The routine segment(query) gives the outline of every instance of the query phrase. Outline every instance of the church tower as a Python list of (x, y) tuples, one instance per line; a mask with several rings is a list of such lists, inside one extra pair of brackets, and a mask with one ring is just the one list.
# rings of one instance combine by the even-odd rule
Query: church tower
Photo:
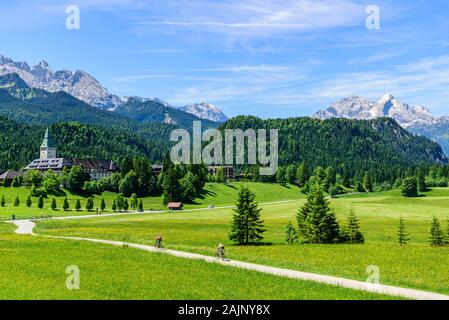
[(52, 147), (53, 143), (52, 142), (51, 136), (47, 127), (45, 134), (42, 144), (40, 148), (40, 158), (41, 160), (45, 160), (49, 159), (56, 158), (56, 148)]

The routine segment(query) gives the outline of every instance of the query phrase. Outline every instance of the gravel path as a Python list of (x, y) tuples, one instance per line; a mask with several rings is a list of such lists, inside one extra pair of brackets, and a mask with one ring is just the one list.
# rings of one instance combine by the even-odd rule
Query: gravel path
[(381, 294), (419, 300), (449, 300), (449, 296), (441, 294), (380, 284), (376, 284), (354, 280), (305, 272), (262, 265), (244, 262), (231, 260), (220, 261), (213, 257), (203, 255), (180, 251), (165, 249), (158, 249), (152, 246), (117, 241), (74, 237), (53, 236), (39, 235), (33, 233), (35, 223), (28, 220), (16, 220), (11, 222), (17, 226), (16, 233), (26, 235), (26, 234), (51, 238), (80, 241), (86, 241), (117, 246), (125, 246), (151, 252), (159, 252), (182, 258), (201, 260), (211, 263), (217, 263), (228, 266), (255, 271), (268, 274), (294, 279), (310, 281), (352, 289)]

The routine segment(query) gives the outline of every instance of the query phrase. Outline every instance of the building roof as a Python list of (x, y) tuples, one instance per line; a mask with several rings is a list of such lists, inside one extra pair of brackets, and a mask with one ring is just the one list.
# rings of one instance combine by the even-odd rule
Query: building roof
[(175, 209), (182, 208), (183, 205), (182, 202), (169, 202), (167, 206), (170, 209)]
[(53, 143), (51, 135), (48, 129), (48, 127), (45, 132), (44, 138), (42, 143), (41, 148), (51, 148), (53, 147)]
[(112, 160), (85, 159), (69, 158), (52, 158), (48, 159), (36, 159), (27, 166), (26, 165), (25, 170), (33, 170), (31, 169), (40, 170), (47, 170), (51, 169), (59, 171), (66, 167), (79, 166), (86, 170), (96, 170), (117, 171), (118, 168)]
[(73, 167), (74, 166), (80, 166), (84, 169), (91, 170), (106, 170), (115, 171), (118, 169), (112, 160), (88, 159), (90, 158), (84, 159), (79, 159), (73, 158), (75, 159), (71, 159)]
[(19, 171), (9, 170), (0, 175), (0, 180), (4, 180), (5, 178), (9, 180), (11, 180), (15, 178), (16, 177), (21, 176), (23, 175), (23, 171)]

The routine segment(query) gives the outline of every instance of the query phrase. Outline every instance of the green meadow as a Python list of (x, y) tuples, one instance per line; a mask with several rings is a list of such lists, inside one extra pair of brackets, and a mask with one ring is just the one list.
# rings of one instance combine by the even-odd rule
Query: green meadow
[[(323, 245), (301, 244), (287, 245), (284, 240), (285, 227), (288, 221), (296, 222), (295, 217), (297, 211), (304, 202), (304, 198), (294, 191), (296, 200), (282, 203), (262, 204), (262, 215), (266, 229), (264, 245), (256, 246), (235, 246), (227, 239), (231, 217), (233, 212), (231, 208), (222, 208), (166, 213), (168, 212), (62, 221), (43, 221), (38, 224), (38, 232), (53, 235), (85, 236), (147, 244), (152, 244), (155, 234), (160, 233), (164, 236), (164, 247), (212, 255), (218, 242), (224, 242), (228, 258), (245, 261), (361, 280), (367, 279), (366, 268), (373, 265), (379, 267), (381, 283), (449, 294), (449, 248), (432, 248), (429, 243), (429, 230), (432, 217), (437, 216), (444, 225), (449, 217), (449, 189), (435, 189), (419, 198), (403, 198), (398, 191), (344, 196), (330, 200), (339, 220), (343, 225), (350, 208), (356, 211), (367, 243), (361, 245)], [(398, 246), (396, 233), (400, 215), (405, 219), (406, 229), (410, 237), (409, 243), (404, 247)], [(264, 197), (271, 196), (273, 200), (282, 200), (281, 196), (287, 197), (294, 187), (279, 191), (280, 186), (275, 185), (275, 190), (270, 190), (271, 184), (264, 187)], [(235, 199), (230, 192), (227, 204), (232, 204)], [(224, 204), (227, 199), (223, 198), (219, 204)], [(230, 188), (223, 186), (216, 186), (220, 188)]]
[[(236, 269), (206, 262), (178, 258), (163, 254), (145, 252), (135, 249), (83, 242), (28, 236), (20, 236), (13, 234), (14, 226), (6, 223), (0, 223), (0, 299), (390, 299), (391, 297), (366, 293), (338, 287), (277, 277), (240, 269)], [(80, 290), (70, 290), (66, 289), (66, 267), (76, 265), (80, 271)]]
[[(19, 219), (65, 216), (92, 214), (96, 212), (96, 208), (100, 206), (102, 197), (106, 203), (106, 208), (105, 213), (111, 213), (112, 202), (116, 194), (108, 192), (94, 196), (94, 211), (88, 212), (84, 209), (87, 199), (85, 196), (73, 194), (64, 189), (65, 196), (56, 196), (49, 195), (44, 201), (44, 206), (41, 210), (37, 207), (38, 197), (32, 197), (32, 204), (30, 208), (26, 207), (26, 200), (30, 193), (30, 187), (0, 187), (0, 197), (5, 196), (6, 207), (0, 207), (0, 220), (9, 220), (13, 214)], [(184, 209), (202, 208), (212, 205), (217, 206), (230, 205), (234, 202), (241, 183), (234, 183), (222, 184), (208, 183), (205, 188), (203, 194), (192, 203), (187, 203)], [(250, 188), (258, 195), (258, 199), (263, 202), (279, 201), (298, 198), (304, 196), (299, 193), (298, 188), (292, 185), (287, 185), (283, 186), (276, 184), (254, 183), (250, 183)], [(147, 197), (142, 199), (145, 210), (166, 210), (166, 208), (162, 203), (162, 196), (158, 197)], [(65, 197), (68, 199), (71, 210), (67, 211), (62, 210), (63, 202)], [(79, 199), (83, 210), (77, 212), (74, 208), (77, 199)], [(58, 210), (52, 210), (50, 206), (52, 198), (56, 199)], [(13, 206), (15, 197), (19, 197), (20, 205), (17, 207)]]

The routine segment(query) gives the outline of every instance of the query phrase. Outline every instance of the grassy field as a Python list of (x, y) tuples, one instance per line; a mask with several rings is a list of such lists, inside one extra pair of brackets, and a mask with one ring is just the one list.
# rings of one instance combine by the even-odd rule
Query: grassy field
[[(114, 193), (106, 192), (101, 195), (94, 196), (94, 202), (95, 206), (93, 212), (87, 212), (86, 210), (78, 211), (74, 210), (76, 200), (80, 199), (83, 210), (85, 206), (87, 198), (65, 191), (72, 210), (63, 212), (62, 208), (64, 196), (56, 197), (55, 196), (59, 210), (52, 210), (50, 206), (53, 196), (49, 196), (45, 201), (43, 209), (37, 208), (37, 204), (38, 198), (32, 197), (32, 205), (30, 208), (26, 207), (25, 202), (30, 193), (30, 187), (19, 187), (15, 188), (11, 187), (0, 187), (0, 196), (5, 195), (6, 207), (0, 207), (0, 220), (9, 220), (13, 214), (18, 218), (47, 217), (90, 214), (94, 213), (96, 208), (100, 205), (101, 199), (104, 198), (106, 203), (106, 213), (110, 213), (113, 200), (116, 196)], [(184, 205), (186, 209), (207, 207), (209, 205), (213, 205), (217, 206), (233, 204), (237, 193), (242, 183), (230, 183), (226, 185), (222, 184), (208, 183), (205, 188), (203, 195), (197, 198), (193, 203)], [(250, 183), (249, 185), (252, 190), (257, 193), (259, 200), (265, 202), (292, 199), (302, 197), (297, 187), (289, 185), (283, 186), (276, 184)], [(143, 198), (144, 210), (166, 210), (166, 207), (162, 205), (162, 197), (148, 197)], [(18, 207), (13, 207), (14, 199), (19, 196), (20, 204)]]
[[(268, 230), (265, 235), (265, 246), (235, 246), (227, 240), (232, 209), (213, 209), (197, 211), (173, 213), (159, 213), (140, 215), (89, 219), (81, 221), (47, 221), (39, 223), (38, 230), (49, 234), (85, 236), (149, 244), (156, 233), (163, 233), (165, 247), (213, 255), (216, 244), (221, 240), (227, 247), (227, 257), (234, 259), (362, 280), (367, 279), (366, 268), (373, 264), (380, 268), (381, 283), (426, 290), (449, 294), (449, 268), (449, 248), (431, 248), (428, 241), (430, 222), (434, 215), (440, 218), (442, 222), (449, 218), (449, 189), (435, 189), (421, 198), (402, 198), (398, 191), (346, 196), (330, 201), (340, 221), (344, 223), (345, 217), (351, 208), (358, 214), (366, 241), (365, 245), (314, 245), (298, 244), (290, 246), (284, 243), (285, 226), (289, 220), (295, 222), (295, 215), (304, 200), (300, 199), (287, 203), (263, 205), (262, 217)], [(400, 214), (405, 219), (407, 231), (411, 239), (406, 247), (400, 247), (396, 242), (396, 231)], [(265, 193), (272, 194), (267, 186)]]
[[(246, 270), (236, 269), (200, 261), (188, 260), (161, 254), (144, 252), (136, 249), (73, 241), (50, 239), (28, 236), (19, 236), (12, 234), (14, 226), (0, 222), (0, 299), (387, 299), (391, 297), (360, 292), (343, 288), (277, 277)], [(78, 266), (80, 271), (80, 290), (68, 290), (65, 286), (67, 276), (66, 267), (72, 265)]]

